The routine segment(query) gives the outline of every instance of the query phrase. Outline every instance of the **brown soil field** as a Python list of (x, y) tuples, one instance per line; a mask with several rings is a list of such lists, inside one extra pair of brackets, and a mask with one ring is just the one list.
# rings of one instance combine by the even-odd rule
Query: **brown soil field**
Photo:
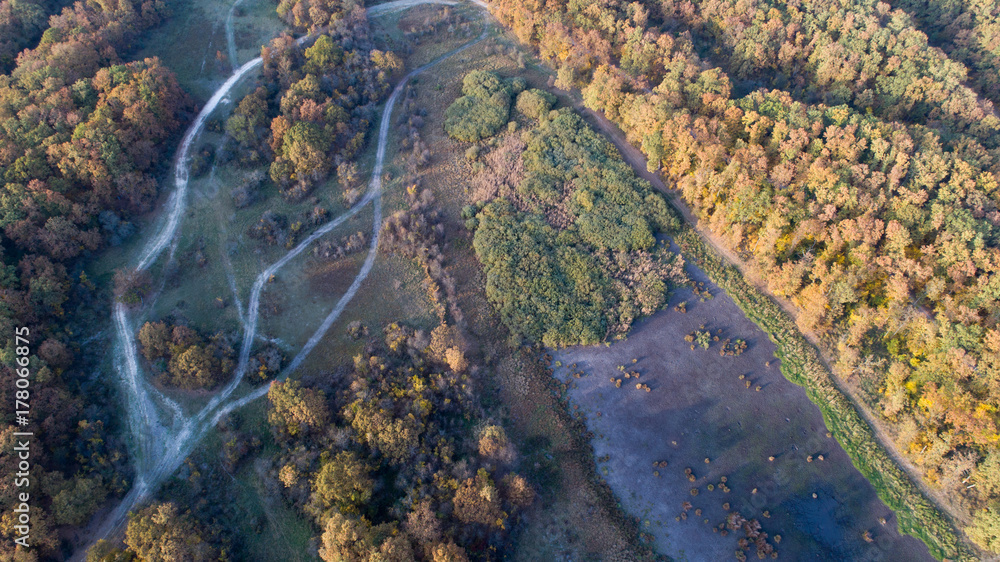
[[(747, 518), (757, 518), (768, 535), (780, 535), (779, 558), (787, 560), (932, 560), (925, 545), (915, 538), (898, 534), (893, 512), (880, 501), (873, 487), (852, 465), (845, 451), (828, 435), (820, 412), (808, 399), (803, 389), (783, 379), (774, 356), (774, 345), (704, 273), (688, 263), (687, 270), (693, 280), (702, 283), (714, 297), (703, 301), (688, 288), (676, 290), (666, 309), (637, 324), (627, 340), (612, 345), (571, 348), (553, 352), (557, 377), (566, 383), (571, 404), (586, 417), (600, 470), (627, 512), (642, 517), (641, 529), (654, 534), (659, 552), (681, 560), (733, 560), (740, 532), (723, 537), (712, 529), (725, 520), (724, 502)], [(703, 325), (720, 339), (705, 350), (683, 339)], [(722, 339), (745, 339), (748, 349), (740, 356), (720, 356)], [(692, 504), (685, 519), (677, 521), (686, 500)], [(679, 302), (687, 302), (687, 313), (672, 310)], [(628, 371), (639, 372), (639, 379), (623, 377)], [(689, 481), (684, 468), (691, 468), (696, 480)], [(723, 475), (730, 492), (719, 490)], [(636, 388), (636, 383), (650, 386), (650, 392)], [(666, 468), (652, 466), (666, 460)], [(623, 381), (619, 389), (611, 379)]]

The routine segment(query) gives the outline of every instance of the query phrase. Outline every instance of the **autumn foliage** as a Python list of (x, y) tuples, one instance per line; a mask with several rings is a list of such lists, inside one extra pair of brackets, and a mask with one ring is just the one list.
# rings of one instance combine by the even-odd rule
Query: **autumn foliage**
[[(363, 148), (374, 114), (374, 106), (388, 90), (390, 74), (402, 68), (396, 55), (374, 49), (364, 10), (352, 10), (309, 46), (301, 46), (289, 35), (282, 35), (263, 48), (262, 86), (242, 99), (225, 126), (233, 144), (229, 148), (246, 166), (270, 162), (269, 176), (289, 199), (301, 199), (318, 183), (335, 173), (345, 175), (358, 152)], [(352, 183), (355, 179), (340, 177), (342, 183)]]
[[(1000, 439), (1000, 238), (998, 120), (994, 106), (996, 78), (987, 40), (995, 16), (969, 3), (937, 4), (902, 2), (918, 16), (881, 2), (782, 4), (775, 2), (613, 2), (601, 5), (500, 2), (492, 10), (515, 34), (581, 88), (585, 103), (619, 125), (648, 158), (650, 170), (661, 172), (680, 192), (702, 222), (745, 260), (750, 274), (796, 307), (799, 328), (817, 335), (836, 361), (833, 369), (871, 403), (925, 479), (977, 515), (974, 537), (981, 546), (995, 550), (1000, 493), (985, 482), (996, 481)], [(921, 25), (933, 31), (945, 50), (930, 48)], [(957, 14), (955, 20), (931, 16), (945, 12)]]
[[(35, 481), (30, 491), (33, 500), (32, 551), (14, 550), (12, 519), (0, 523), (0, 559), (54, 559), (62, 556), (56, 526), (84, 524), (109, 496), (123, 494), (131, 479), (123, 443), (109, 431), (115, 420), (107, 406), (106, 378), (94, 382), (78, 358), (88, 353), (74, 344), (74, 336), (85, 331), (78, 326), (96, 312), (94, 303), (111, 300), (110, 289), (101, 294), (80, 268), (81, 261), (108, 244), (118, 244), (134, 232), (133, 217), (149, 210), (157, 195), (157, 176), (165, 170), (167, 149), (186, 118), (191, 105), (172, 74), (155, 58), (128, 62), (122, 57), (140, 32), (160, 22), (166, 13), (163, 2), (115, 0), (65, 5), (57, 2), (0, 2), (0, 67), (11, 72), (0, 76), (0, 239), (0, 330), (12, 345), (15, 326), (28, 326), (39, 355), (32, 359), (33, 387), (32, 406), (45, 414), (32, 420), (42, 428), (34, 469), (49, 476), (44, 489)], [(122, 271), (117, 280), (118, 297), (131, 304), (141, 304), (144, 282), (132, 272)], [(0, 394), (9, 404), (14, 402), (13, 375), (4, 365)], [(13, 410), (0, 414), (3, 424), (13, 424)], [(9, 446), (0, 455), (0, 465), (12, 460)], [(37, 39), (36, 47), (13, 55)], [(98, 313), (106, 319), (106, 307)]]
[[(338, 383), (326, 375), (272, 384), (268, 393), (269, 423), (282, 451), (273, 458), (269, 478), (275, 480), (284, 498), (315, 522), (321, 560), (495, 560), (503, 549), (518, 512), (535, 501), (532, 486), (516, 471), (518, 458), (502, 427), (487, 421), (473, 388), (474, 378), (446, 363), (447, 350), (458, 347), (456, 331), (441, 326), (430, 335), (394, 322), (384, 327), (384, 338), (370, 339)], [(474, 424), (483, 428), (477, 435)]]

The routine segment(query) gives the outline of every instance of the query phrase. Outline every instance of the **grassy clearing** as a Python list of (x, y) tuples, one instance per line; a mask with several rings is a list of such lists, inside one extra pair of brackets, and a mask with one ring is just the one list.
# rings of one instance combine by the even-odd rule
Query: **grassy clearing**
[(240, 410), (233, 425), (238, 431), (257, 436), (261, 441), (261, 447), (255, 455), (244, 460), (233, 473), (227, 472), (219, 460), (222, 454), (222, 443), (217, 433), (210, 434), (194, 458), (211, 465), (208, 469), (222, 471), (225, 475), (221, 480), (224, 489), (210, 492), (232, 503), (229, 512), (239, 514), (240, 520), (230, 522), (233, 528), (242, 531), (236, 535), (233, 555), (238, 559), (287, 562), (315, 560), (309, 553), (314, 531), (312, 523), (300, 513), (286, 506), (280, 495), (268, 487), (262, 476), (267, 467), (267, 460), (278, 452), (278, 447), (273, 441), (267, 420), (266, 402), (259, 401)]
[(866, 423), (853, 404), (836, 386), (832, 375), (822, 362), (816, 349), (799, 333), (794, 322), (776, 303), (747, 282), (737, 268), (728, 264), (704, 243), (692, 228), (686, 227), (675, 239), (687, 258), (692, 259), (732, 298), (748, 317), (761, 328), (776, 345), (783, 375), (792, 382), (804, 387), (809, 397), (822, 411), (826, 425), (849, 455), (854, 465), (872, 483), (881, 499), (897, 513), (901, 530), (922, 540), (937, 559), (975, 560), (975, 556), (959, 539), (954, 526), (920, 491), (907, 475), (888, 455), (878, 443), (871, 427)]
[[(391, 12), (377, 16), (371, 20), (373, 30), (378, 41), (401, 55), (409, 51), (405, 57), (407, 70), (412, 70), (430, 62), (462, 45), (480, 34), (484, 24), (482, 10), (477, 7), (464, 4), (453, 6), (423, 5), (400, 11)], [(447, 24), (439, 26), (439, 30), (423, 37), (418, 35), (407, 38), (407, 34), (447, 17), (458, 18), (459, 23), (450, 32)]]
[[(178, 236), (173, 265), (156, 264), (153, 273), (167, 276), (164, 288), (149, 316), (154, 318), (180, 312), (193, 324), (207, 331), (232, 331), (239, 326), (230, 277), (234, 278), (238, 297), (245, 307), (252, 285), (259, 272), (285, 254), (289, 247), (271, 245), (251, 238), (247, 233), (266, 209), (280, 215), (290, 223), (317, 206), (326, 208), (330, 219), (347, 211), (341, 195), (343, 189), (334, 178), (317, 186), (303, 201), (289, 202), (282, 197), (275, 186), (265, 181), (260, 190), (258, 202), (241, 210), (235, 206), (229, 192), (254, 170), (240, 167), (234, 162), (216, 166), (208, 173), (190, 180), (187, 207)], [(108, 252), (106, 257), (95, 265), (92, 275), (109, 280), (114, 269), (129, 264), (128, 256), (133, 256), (139, 251), (138, 236), (119, 252)], [(369, 234), (371, 210), (367, 209), (368, 223), (363, 222), (364, 211), (329, 236), (338, 237), (361, 230)], [(204, 132), (193, 147), (193, 152), (216, 149), (223, 140), (221, 133)], [(374, 143), (370, 142), (359, 159), (359, 167), (364, 178), (374, 162)], [(230, 104), (219, 109), (211, 118), (224, 121), (234, 106)], [(234, 100), (254, 86), (253, 80), (249, 80), (233, 94)], [(308, 235), (314, 227), (303, 227), (294, 238), (296, 242)], [(156, 226), (155, 219), (146, 228), (152, 231)]]
[[(172, 14), (163, 24), (144, 36), (137, 44), (132, 56), (138, 59), (157, 56), (176, 74), (179, 82), (200, 104), (209, 98), (220, 83), (232, 73), (233, 66), (229, 60), (225, 25), (234, 0), (169, 0), (169, 6)], [(276, 16), (274, 3), (269, 0), (242, 0), (234, 13), (232, 20), (238, 57), (237, 66), (259, 55), (260, 47), (285, 28), (285, 24)]]
[[(367, 255), (367, 245), (365, 250), (336, 261), (319, 260), (314, 258), (309, 251), (304, 252), (286, 264), (277, 274), (274, 282), (267, 284), (261, 298), (258, 332), (262, 335), (280, 338), (294, 350), (301, 348), (352, 283)], [(371, 213), (369, 208), (355, 216), (358, 220), (350, 220), (327, 235), (334, 238), (360, 231), (369, 237), (371, 233)]]

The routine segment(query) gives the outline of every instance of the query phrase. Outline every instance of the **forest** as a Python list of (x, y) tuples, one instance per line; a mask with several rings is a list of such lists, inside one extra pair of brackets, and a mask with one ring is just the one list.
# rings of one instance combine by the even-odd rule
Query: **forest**
[(503, 429), (486, 418), (473, 391), (468, 372), (478, 368), (448, 352), (464, 345), (459, 334), (443, 325), (429, 334), (394, 323), (384, 327), (383, 338), (373, 338), (335, 389), (324, 381), (273, 383), (269, 392), (271, 428), (278, 443), (286, 443), (286, 453), (272, 460), (272, 477), (281, 483), (282, 495), (314, 520), (321, 533), (319, 555), (324, 560), (450, 560), (499, 559), (508, 530), (520, 509), (532, 503), (535, 492), (515, 470), (518, 458)]
[[(429, 333), (391, 322), (375, 337), (365, 338), (364, 351), (349, 364), (334, 367), (339, 376), (321, 373), (296, 380), (269, 383), (267, 423), (278, 452), (266, 458), (266, 485), (313, 524), (320, 558), (325, 561), (370, 560), (455, 562), (498, 559), (519, 512), (534, 501), (535, 491), (517, 471), (520, 460), (504, 429), (490, 420), (473, 391), (471, 376), (480, 368), (466, 360), (461, 349), (468, 346), (460, 332), (443, 324)], [(154, 502), (129, 516), (123, 549), (103, 540), (90, 551), (88, 561), (157, 560), (215, 561), (235, 553), (241, 560), (253, 554), (235, 550), (233, 532), (225, 521), (249, 524), (218, 493), (217, 472), (202, 475), (191, 461), (184, 470), (185, 478), (170, 486), (171, 501)], [(259, 444), (242, 430), (236, 413), (220, 424), (225, 444), (223, 452), (227, 470), (234, 471)]]
[[(10, 72), (0, 76), (0, 227), (2, 231), (2, 281), (0, 285), (0, 325), (6, 335), (19, 326), (29, 327), (33, 352), (30, 367), (35, 375), (32, 402), (40, 416), (37, 467), (43, 477), (32, 479), (34, 550), (15, 549), (11, 517), (0, 521), (0, 559), (31, 560), (58, 557), (63, 545), (57, 528), (85, 523), (107, 498), (125, 493), (131, 482), (124, 443), (116, 436), (117, 418), (105, 382), (92, 378), (76, 337), (93, 317), (106, 318), (108, 298), (81, 270), (82, 261), (109, 245), (120, 243), (133, 233), (132, 218), (149, 209), (157, 194), (157, 180), (169, 143), (185, 120), (192, 105), (171, 74), (156, 58), (127, 62), (125, 51), (137, 34), (158, 24), (167, 12), (161, 2), (78, 3), (65, 7), (54, 2), (4, 2), (0, 7), (0, 67)], [(13, 338), (5, 346), (0, 393), (7, 404), (14, 401)], [(7, 407), (0, 416), (5, 425), (1, 440), (11, 451), (14, 412)], [(0, 486), (0, 499), (9, 506), (16, 492), (11, 480)], [(13, 474), (15, 456), (3, 453), (0, 464)], [(35, 39), (38, 46), (17, 53)]]
[[(124, 243), (136, 232), (135, 220), (153, 206), (180, 132), (196, 106), (158, 59), (130, 60), (136, 40), (172, 15), (163, 1), (113, 0), (109, 2), (5, 1), (0, 5), (0, 115), (0, 213), (2, 272), (0, 279), (0, 327), (9, 335), (17, 326), (30, 328), (34, 379), (32, 404), (41, 417), (36, 467), (41, 477), (31, 479), (33, 549), (14, 547), (14, 520), (6, 516), (0, 522), (0, 558), (7, 560), (59, 559), (69, 544), (60, 529), (85, 524), (106, 501), (124, 494), (132, 484), (126, 448), (119, 438), (118, 403), (107, 378), (96, 376), (97, 348), (81, 346), (79, 338), (96, 319), (107, 319), (112, 297), (130, 306), (139, 306), (150, 287), (150, 276), (122, 270), (114, 278), (114, 291), (101, 289), (82, 270), (108, 247)], [(393, 55), (373, 49), (363, 8), (353, 4), (286, 3), (279, 11), (297, 31), (330, 29), (304, 49), (286, 34), (264, 48), (263, 86), (240, 104), (236, 119), (227, 124), (235, 151), (250, 164), (270, 164), (270, 175), (289, 198), (298, 198), (331, 171), (319, 165), (329, 162), (345, 176), (354, 172), (350, 162), (364, 144), (374, 103), (383, 95), (399, 62)], [(213, 388), (228, 378), (234, 359), (230, 343), (222, 334), (211, 336), (169, 321), (147, 323), (139, 333), (146, 359), (165, 386), (189, 390)], [(176, 514), (178, 528), (205, 524), (177, 505), (163, 503), (136, 514), (136, 527), (163, 525), (167, 514)], [(272, 379), (283, 361), (280, 351), (268, 345), (251, 358), (251, 381)], [(14, 399), (14, 339), (5, 346), (0, 395), (10, 404)], [(12, 445), (13, 410), (5, 409), (0, 418), (6, 425), (0, 441)], [(132, 532), (126, 542), (142, 557), (147, 530)], [(0, 487), (0, 499), (11, 505), (16, 489), (10, 481)], [(0, 464), (13, 473), (17, 458), (4, 452)], [(196, 550), (198, 559), (217, 559), (218, 550)], [(152, 532), (166, 540), (173, 535), (163, 528)]]
[[(679, 193), (708, 231), (741, 259), (748, 275), (795, 309), (798, 329), (817, 338), (838, 377), (857, 390), (928, 484), (966, 513), (965, 533), (983, 550), (1000, 554), (1000, 156), (999, 12), (987, 2), (926, 0), (814, 2), (675, 0), (589, 3), (494, 0), (490, 11), (555, 71), (551, 88), (580, 91), (584, 104), (615, 123)], [(83, 274), (84, 264), (133, 236), (139, 217), (152, 209), (179, 134), (196, 108), (171, 71), (155, 58), (132, 60), (133, 43), (172, 15), (163, 0), (0, 0), (0, 332), (31, 328), (34, 410), (41, 413), (31, 551), (13, 547), (13, 518), (0, 517), (0, 559), (24, 561), (63, 557), (68, 527), (79, 526), (132, 485), (126, 447), (118, 437), (117, 398), (80, 337), (95, 319), (106, 319), (112, 299), (140, 307), (152, 280), (123, 269), (107, 291)], [(268, 467), (269, 483), (314, 526), (322, 559), (497, 559), (516, 515), (534, 499), (510, 440), (471, 394), (470, 378), (478, 368), (464, 340), (455, 280), (444, 267), (444, 231), (433, 197), (414, 182), (384, 227), (386, 249), (416, 261), (439, 324), (430, 332), (398, 323), (353, 328), (359, 338), (376, 331), (336, 385), (321, 377), (273, 383), (285, 359), (276, 347), (261, 348), (251, 361), (251, 381), (268, 384), (268, 427), (283, 451)], [(491, 72), (474, 71), (445, 115), (444, 130), (462, 146), (475, 172), (463, 218), (485, 272), (486, 292), (517, 346), (594, 344), (624, 337), (636, 320), (661, 308), (671, 286), (684, 283), (683, 259), (667, 250), (663, 237), (681, 232), (678, 213), (616, 155), (612, 146), (549, 93)], [(280, 0), (275, 9), (291, 30), (262, 47), (262, 76), (221, 127), (228, 139), (216, 156), (257, 171), (231, 193), (237, 207), (251, 206), (270, 180), (289, 201), (301, 201), (333, 177), (350, 206), (359, 195), (357, 158), (365, 147), (376, 110), (404, 66), (394, 53), (378, 49), (361, 4), (323, 0)], [(214, 485), (192, 465), (170, 496), (131, 514), (123, 551), (102, 542), (89, 556), (94, 560), (126, 560), (170, 548), (189, 560), (217, 560), (233, 547), (225, 529), (196, 509), (199, 493)], [(193, 391), (215, 388), (230, 376), (234, 351), (225, 336), (202, 333), (173, 317), (145, 323), (137, 334), (144, 358), (163, 386)], [(294, 244), (296, 224), (318, 225), (328, 210), (289, 219), (266, 210), (248, 235), (264, 244)], [(222, 424), (227, 462), (235, 467), (257, 446), (230, 419)], [(366, 238), (353, 236), (317, 248), (313, 257), (333, 260), (365, 247)], [(13, 340), (3, 350), (0, 399), (14, 403)], [(0, 412), (2, 450), (13, 446), (13, 411)], [(9, 480), (0, 486), (0, 500), (11, 504), (16, 490)], [(422, 162), (429, 156), (418, 135), (408, 140)], [(16, 457), (0, 452), (0, 468), (13, 474)], [(317, 34), (300, 44), (292, 34)]]
[(671, 180), (703, 224), (746, 262), (749, 272), (797, 308), (799, 328), (820, 338), (838, 375), (859, 389), (929, 485), (952, 497), (971, 518), (966, 534), (983, 549), (1000, 552), (1000, 431), (1000, 369), (998, 209), (998, 165), (994, 59), (990, 52), (990, 13), (969, 3), (873, 3), (610, 2), (600, 5), (501, 2), (494, 2), (492, 12), (557, 70), (555, 87), (581, 87), (585, 104), (615, 122), (649, 159), (649, 168)]

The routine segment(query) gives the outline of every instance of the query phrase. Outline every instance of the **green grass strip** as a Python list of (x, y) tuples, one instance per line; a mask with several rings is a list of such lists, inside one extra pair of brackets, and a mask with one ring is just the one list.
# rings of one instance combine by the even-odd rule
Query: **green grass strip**
[(688, 225), (674, 238), (686, 259), (694, 259), (709, 277), (733, 299), (746, 316), (759, 326), (776, 346), (782, 374), (790, 381), (805, 388), (809, 398), (821, 411), (828, 429), (849, 455), (854, 465), (874, 486), (880, 499), (897, 514), (900, 530), (923, 541), (936, 559), (976, 560), (974, 553), (960, 540), (953, 524), (920, 490), (905, 472), (893, 461), (879, 444), (871, 427), (859, 413), (854, 403), (836, 387), (832, 374), (820, 359), (817, 349), (807, 341), (788, 314), (771, 298), (747, 282), (736, 267), (728, 263), (706, 244), (693, 228)]

